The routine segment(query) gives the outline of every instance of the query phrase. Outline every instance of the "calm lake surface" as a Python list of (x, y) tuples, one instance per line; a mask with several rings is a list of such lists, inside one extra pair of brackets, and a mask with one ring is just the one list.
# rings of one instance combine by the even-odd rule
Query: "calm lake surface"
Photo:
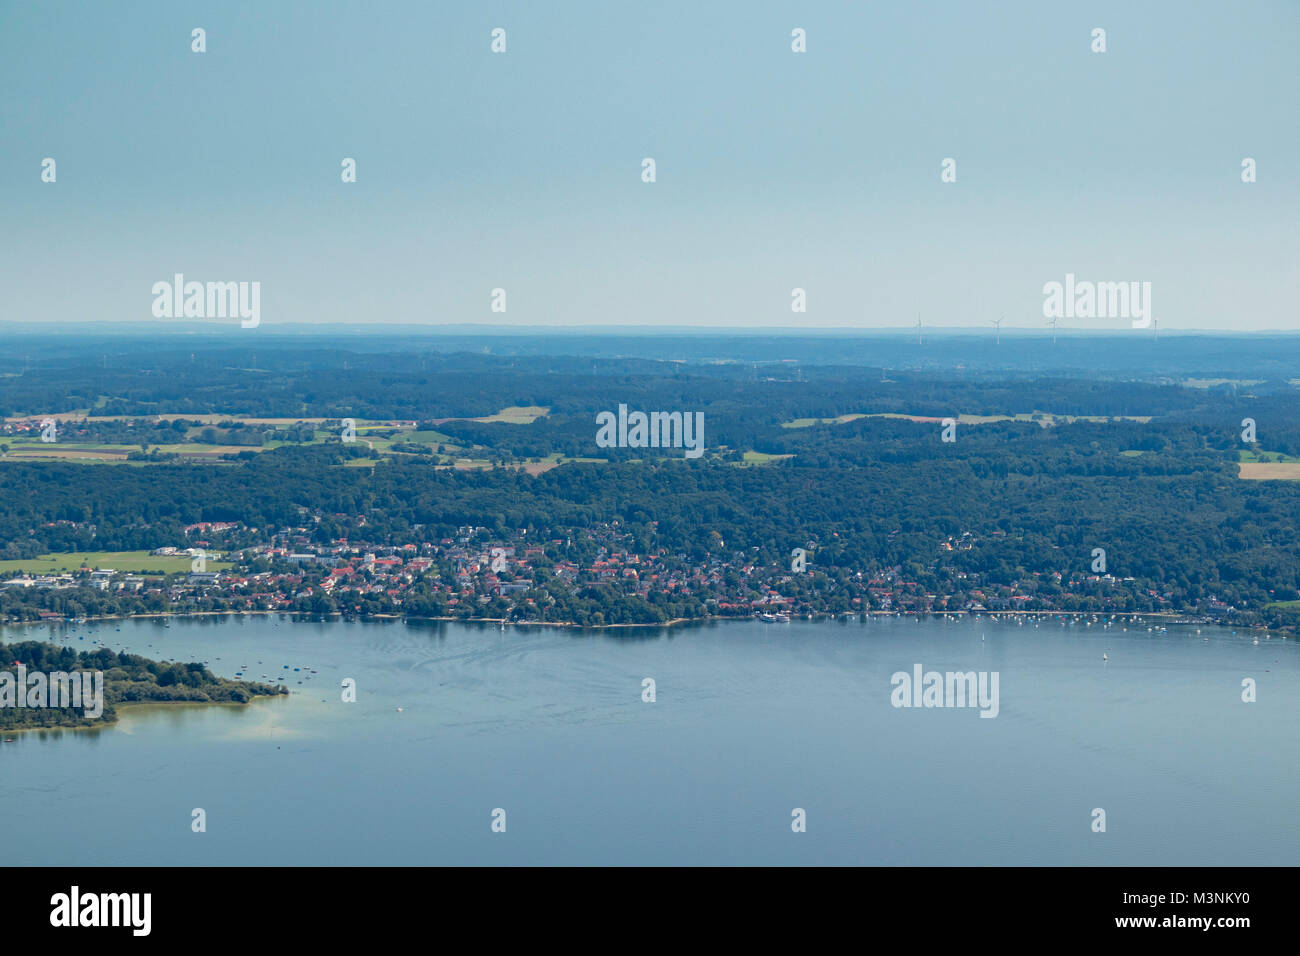
[[(1283, 865), (1300, 860), (1299, 661), (1296, 642), (1228, 630), (1114, 625), (901, 619), (720, 623), (649, 632), (570, 631), (441, 624), (294, 622), (284, 616), (113, 622), (0, 630), (0, 640), (51, 639), (91, 650), (95, 641), (150, 657), (208, 661), (214, 673), (288, 682), (293, 696), (241, 707), (126, 708), (118, 725), (104, 731), (28, 733), (0, 746), (0, 810), (7, 822), (2, 855), (10, 865), (163, 864), (966, 864)], [(988, 720), (974, 708), (894, 708), (890, 675), (919, 663), (927, 670), (998, 672), (1000, 713)], [(340, 681), (356, 679), (358, 702), (341, 703)], [(206, 810), (207, 833), (191, 833), (191, 810)], [(1107, 833), (1091, 832), (1093, 808), (1106, 810)], [(1242, 703), (1242, 680), (1256, 680), (1258, 702)], [(791, 832), (792, 809), (806, 810), (807, 832)], [(507, 832), (491, 832), (493, 808), (506, 810)], [(646, 676), (656, 681), (656, 702), (641, 701)]]

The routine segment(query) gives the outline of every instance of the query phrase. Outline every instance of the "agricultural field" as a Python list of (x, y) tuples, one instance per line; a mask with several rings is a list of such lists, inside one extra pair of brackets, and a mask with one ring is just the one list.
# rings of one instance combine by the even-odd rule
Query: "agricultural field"
[[(257, 453), (285, 447), (339, 442), (338, 419), (246, 417), (224, 414), (150, 416), (149, 421), (186, 421), (200, 424), (176, 432), (176, 442), (143, 442), (149, 453), (168, 456), (165, 460), (226, 464), (230, 457), (250, 452)], [(441, 463), (458, 468), (491, 467), (487, 449), (466, 445), (437, 430), (419, 429), (410, 423), (356, 420), (356, 441), (374, 453), (373, 457), (352, 462), (352, 467), (365, 467), (382, 458), (422, 453), (421, 449), (400, 448), (417, 444), (436, 454), (439, 446), (447, 457)], [(41, 442), (36, 428), (0, 437), (0, 461), (52, 461), (148, 465), (160, 462), (141, 459), (142, 445), (136, 441), (71, 441)], [(263, 426), (267, 428), (292, 429), (296, 426), (329, 426), (313, 428), (308, 439), (300, 429), (301, 441), (272, 439), (260, 444), (219, 443), (226, 434), (219, 427), (222, 422), (234, 426)], [(492, 415), (476, 418), (452, 418), (438, 420), (527, 425), (550, 412), (550, 408), (539, 406), (509, 406)], [(64, 422), (121, 422), (144, 421), (141, 416), (89, 416), (83, 410), (49, 416)], [(202, 441), (203, 432), (215, 429), (218, 442)], [(32, 424), (33, 417), (11, 417), (5, 421)], [(539, 464), (531, 473), (541, 473), (554, 465)]]
[(1250, 450), (1240, 449), (1238, 453), (1240, 478), (1250, 480), (1300, 480), (1300, 458), (1266, 450)]
[[(1249, 387), (1263, 384), (1264, 380), (1260, 379), (1241, 379), (1237, 380), (1222, 378), (1190, 378), (1182, 380), (1182, 384), (1188, 387), (1206, 389), (1226, 385), (1231, 385), (1239, 387)], [(1293, 379), (1292, 384), (1296, 384)]]
[(130, 452), (139, 450), (138, 446), (67, 443), (62, 444), (56, 443), (25, 442), (21, 443), (9, 443), (8, 451), (3, 455), (3, 459), (23, 460), (104, 461), (125, 461)]
[[(1018, 413), (1014, 415), (995, 415), (985, 416), (966, 414), (955, 415), (958, 424), (983, 424), (1005, 421), (1036, 421), (1050, 425), (1080, 421), (1094, 422), (1127, 421), (1149, 423), (1152, 416), (1118, 416), (1060, 415), (1035, 411), (1030, 413)], [(852, 413), (829, 419), (801, 418), (782, 423), (783, 428), (805, 428), (820, 424), (842, 424), (865, 418), (881, 418), (898, 419), (921, 423), (940, 423), (945, 416), (921, 416), (896, 413)]]
[(1239, 477), (1248, 480), (1300, 480), (1300, 461), (1291, 460), (1280, 462), (1265, 461), (1243, 462), (1239, 465)]
[[(172, 556), (152, 555), (147, 551), (119, 551), (110, 552), (52, 553), (33, 558), (0, 561), (0, 574), (6, 575), (24, 572), (32, 574), (50, 574), (74, 572), (84, 567), (90, 570), (112, 570), (137, 573), (182, 573), (191, 571), (191, 558), (186, 555)], [(232, 563), (208, 560), (205, 566), (206, 571), (222, 571), (234, 567)]]

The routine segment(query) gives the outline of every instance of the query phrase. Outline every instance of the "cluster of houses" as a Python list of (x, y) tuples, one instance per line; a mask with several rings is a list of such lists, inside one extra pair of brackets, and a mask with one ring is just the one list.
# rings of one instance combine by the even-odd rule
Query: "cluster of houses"
[[(230, 542), (262, 538), (238, 523), (206, 522), (186, 527), (187, 543), (156, 548), (151, 555), (190, 559), (188, 572), (143, 574), (101, 569), (50, 575), (20, 575), (0, 583), (2, 589), (63, 589), (83, 587), (182, 605), (200, 602), (231, 609), (293, 610), (304, 600), (343, 594), (374, 598), (385, 608), (400, 609), (409, 591), (418, 585), (421, 595), (440, 595), (448, 607), (485, 604), (497, 598), (528, 604), (586, 585), (613, 584), (621, 594), (649, 599), (653, 595), (698, 601), (724, 615), (781, 615), (808, 610), (919, 612), (1050, 610), (1097, 591), (1135, 594), (1133, 579), (1094, 574), (1032, 573), (1008, 586), (992, 586), (973, 573), (940, 568), (943, 593), (931, 593), (897, 567), (872, 573), (814, 575), (756, 563), (742, 554), (713, 553), (694, 561), (684, 554), (636, 553), (633, 538), (612, 522), (537, 541), (518, 531), (504, 540), (476, 527), (460, 527), (452, 538), (391, 546), (340, 539), (324, 544), (314, 542), (311, 527), (280, 528), (264, 543), (239, 546)], [(940, 553), (971, 549), (975, 540), (968, 532), (940, 543)], [(1171, 606), (1170, 596), (1149, 590), (1144, 595), (1148, 609)], [(1224, 602), (1211, 601), (1210, 611), (1232, 612)], [(218, 561), (227, 563), (228, 571), (207, 566)], [(1044, 583), (1054, 598), (1043, 597)], [(209, 539), (221, 542), (215, 551)]]

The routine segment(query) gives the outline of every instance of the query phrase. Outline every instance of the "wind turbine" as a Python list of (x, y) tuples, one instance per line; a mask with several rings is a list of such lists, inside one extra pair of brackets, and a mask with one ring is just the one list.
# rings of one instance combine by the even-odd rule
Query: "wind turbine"
[(917, 322), (916, 326), (918, 330), (918, 345), (923, 344), (922, 327), (922, 323), (920, 313), (918, 313)]
[(1000, 327), (1005, 317), (1003, 314), (999, 319), (991, 321), (991, 324), (995, 325), (996, 330), (996, 344), (1000, 345)]
[(1152, 321), (1153, 331), (1153, 336), (1156, 341), (1158, 341), (1158, 319), (1153, 317)]
[(1056, 334), (1058, 321), (1056, 317), (1053, 317), (1049, 323), (1048, 323), (1052, 329), (1053, 335), (1053, 344), (1056, 345)]

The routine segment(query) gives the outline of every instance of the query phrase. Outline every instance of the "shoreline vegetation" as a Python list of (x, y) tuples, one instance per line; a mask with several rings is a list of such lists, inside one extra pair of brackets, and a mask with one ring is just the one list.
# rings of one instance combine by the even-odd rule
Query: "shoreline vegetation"
[(285, 695), (256, 695), (246, 702), (204, 700), (200, 701), (184, 700), (156, 701), (128, 701), (117, 704), (115, 717), (110, 721), (103, 719), (88, 719), (78, 723), (28, 724), (13, 726), (0, 726), (0, 743), (14, 742), (13, 734), (68, 731), (95, 733), (116, 728), (122, 714), (141, 714), (151, 710), (166, 711), (191, 707), (245, 707), (261, 701), (287, 695), (287, 690)]
[[(285, 616), (303, 622), (330, 620), (435, 622), (506, 625), (514, 627), (550, 627), (583, 630), (654, 629), (724, 621), (761, 621), (760, 615), (708, 615), (697, 617), (681, 617), (659, 622), (588, 624), (564, 621), (515, 620), (491, 617), (430, 616), (388, 613), (350, 614), (342, 612), (305, 612), (286, 609), (223, 609), (200, 611), (177, 611), (82, 617), (75, 620), (57, 619), (0, 622), (0, 629), (38, 627), (79, 623), (158, 619), (180, 619), (222, 616)], [(1173, 611), (971, 610), (958, 610), (870, 610), (783, 614), (781, 623), (797, 620), (829, 620), (865, 617), (1008, 619), (1072, 618), (1102, 620), (1150, 621), (1181, 626), (1199, 625), (1237, 630), (1276, 633), (1285, 640), (1286, 630), (1261, 624), (1226, 623), (1210, 618)], [(249, 682), (234, 682), (247, 688)]]
[(117, 724), (118, 708), (141, 704), (218, 704), (245, 705), (259, 698), (288, 695), (287, 686), (215, 676), (203, 663), (160, 662), (143, 656), (102, 647), (92, 651), (82, 651), (48, 642), (30, 640), (15, 642), (0, 642), (0, 672), (6, 673), (11, 697), (14, 690), (26, 700), (29, 690), (13, 677), (18, 666), (24, 683), (41, 674), (40, 692), (44, 692), (48, 675), (102, 673), (102, 713), (90, 717), (88, 702), (62, 700), (71, 706), (37, 706), (15, 706), (11, 699), (0, 707), (0, 740), (19, 731), (50, 729), (97, 729)]

